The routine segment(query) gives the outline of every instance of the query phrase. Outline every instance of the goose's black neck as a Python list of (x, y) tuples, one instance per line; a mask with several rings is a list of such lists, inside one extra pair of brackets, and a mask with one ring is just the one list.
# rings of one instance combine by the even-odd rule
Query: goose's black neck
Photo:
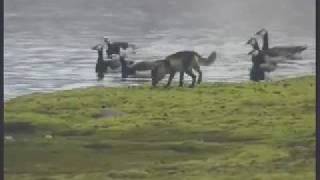
[(257, 41), (256, 40), (252, 46), (253, 46), (253, 49), (258, 50), (260, 50), (260, 48)]
[(102, 50), (98, 50), (98, 62), (104, 61), (103, 60), (103, 51)]
[(269, 49), (269, 45), (268, 40), (269, 39), (268, 36), (268, 32), (266, 32), (263, 37), (263, 43), (262, 50), (268, 50)]

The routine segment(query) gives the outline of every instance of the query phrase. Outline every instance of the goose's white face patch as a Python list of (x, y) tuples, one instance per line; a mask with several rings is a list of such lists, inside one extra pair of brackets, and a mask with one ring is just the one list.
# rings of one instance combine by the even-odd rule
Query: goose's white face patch
[(253, 52), (253, 55), (256, 56), (259, 54), (259, 50), (258, 52), (257, 50)]
[(252, 38), (248, 41), (248, 44), (252, 45), (252, 46), (256, 44), (256, 40)]
[(259, 53), (259, 51), (258, 50), (254, 50), (250, 52), (249, 55), (257, 56)]

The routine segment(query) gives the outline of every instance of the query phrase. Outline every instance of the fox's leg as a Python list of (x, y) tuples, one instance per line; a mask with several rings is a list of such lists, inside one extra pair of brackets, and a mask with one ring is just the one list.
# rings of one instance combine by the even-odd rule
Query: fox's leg
[(195, 86), (196, 76), (192, 71), (192, 68), (191, 70), (187, 70), (186, 73), (190, 76), (192, 77), (192, 84), (188, 87), (192, 87), (191, 88)]
[(183, 85), (184, 76), (184, 72), (180, 72), (180, 77), (179, 86), (182, 87)]
[(199, 66), (195, 66), (194, 68), (197, 73), (198, 71), (198, 75), (199, 75), (197, 83), (200, 84), (202, 81), (202, 71), (201, 71)]
[(174, 78), (175, 74), (175, 72), (171, 72), (169, 77), (167, 85), (164, 87), (169, 87), (171, 83), (173, 78)]

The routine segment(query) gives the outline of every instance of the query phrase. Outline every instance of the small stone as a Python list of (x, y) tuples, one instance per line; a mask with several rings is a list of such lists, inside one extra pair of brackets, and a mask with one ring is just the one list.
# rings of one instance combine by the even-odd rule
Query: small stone
[(5, 136), (4, 139), (6, 142), (14, 142), (16, 140), (11, 136)]
[(49, 135), (45, 135), (44, 138), (47, 139), (52, 139), (53, 137), (54, 136), (47, 134)]

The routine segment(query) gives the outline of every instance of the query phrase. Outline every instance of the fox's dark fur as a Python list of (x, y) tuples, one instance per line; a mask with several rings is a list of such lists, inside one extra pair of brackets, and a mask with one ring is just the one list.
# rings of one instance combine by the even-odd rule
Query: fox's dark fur
[(216, 57), (216, 53), (214, 52), (207, 58), (203, 58), (197, 53), (193, 51), (181, 51), (176, 53), (175, 53), (168, 56), (163, 60), (156, 61), (156, 63), (151, 72), (152, 82), (152, 86), (156, 86), (159, 81), (163, 79), (166, 74), (170, 74), (166, 87), (170, 86), (172, 79), (173, 79), (176, 72), (180, 72), (180, 79), (179, 86), (183, 86), (184, 73), (185, 73), (192, 77), (192, 84), (189, 86), (194, 88), (196, 80), (196, 76), (193, 72), (194, 69), (198, 74), (198, 84), (201, 83), (202, 79), (202, 72), (200, 69), (200, 64), (208, 65), (213, 63), (215, 61)]

